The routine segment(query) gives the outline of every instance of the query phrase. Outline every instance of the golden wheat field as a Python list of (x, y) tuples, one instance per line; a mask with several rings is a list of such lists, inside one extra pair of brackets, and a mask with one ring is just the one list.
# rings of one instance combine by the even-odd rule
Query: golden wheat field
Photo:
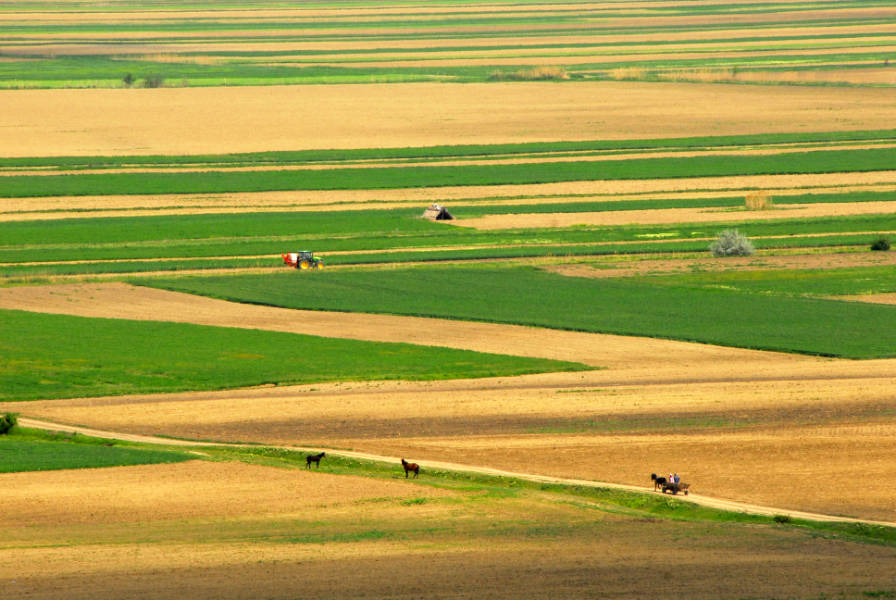
[(0, 91), (0, 102), (8, 108), (0, 118), (0, 143), (6, 156), (161, 155), (248, 152), (305, 149), (394, 147), (563, 140), (680, 137), (686, 136), (888, 128), (894, 120), (891, 93), (885, 89), (769, 87), (610, 82), (567, 84), (521, 82), (450, 86), (430, 84), (234, 88), (131, 90), (30, 90)]

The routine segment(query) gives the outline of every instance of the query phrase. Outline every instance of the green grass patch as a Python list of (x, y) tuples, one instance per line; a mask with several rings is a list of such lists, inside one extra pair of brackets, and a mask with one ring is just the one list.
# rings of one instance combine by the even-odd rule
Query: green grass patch
[(51, 434), (36, 430), (16, 428), (10, 434), (0, 437), (0, 473), (70, 469), (93, 468), (181, 462), (196, 459), (195, 455), (167, 449), (121, 445), (109, 440), (101, 440), (80, 435)]
[(649, 279), (651, 283), (676, 287), (698, 287), (704, 289), (723, 289), (754, 293), (794, 296), (831, 296), (887, 293), (896, 292), (896, 267), (888, 266), (832, 269), (778, 270), (769, 270), (692, 273), (678, 275), (654, 276)]
[[(658, 337), (731, 346), (852, 358), (896, 357), (896, 307), (748, 293), (726, 290), (656, 285), (634, 279), (608, 280), (564, 277), (527, 267), (502, 268), (492, 267), (402, 269), (386, 271), (324, 271), (311, 278), (297, 278), (290, 273), (253, 276), (164, 279), (143, 282), (152, 286), (245, 302), (305, 309), (384, 313), (508, 323), (604, 333)], [(875, 331), (872, 338), (856, 336), (855, 331)]]
[(175, 323), (98, 319), (0, 310), (0, 401), (235, 388), (266, 384), (280, 385), (330, 381), (387, 380), (427, 380), (514, 375), (547, 371), (587, 369), (581, 364), (400, 344), (365, 342), (245, 329), (210, 327)]

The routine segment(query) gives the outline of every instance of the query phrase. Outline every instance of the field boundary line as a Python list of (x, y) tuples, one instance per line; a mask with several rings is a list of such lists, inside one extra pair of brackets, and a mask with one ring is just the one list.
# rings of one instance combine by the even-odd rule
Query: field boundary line
[[(25, 427), (68, 433), (76, 433), (92, 437), (149, 444), (188, 447), (237, 447), (241, 448), (266, 447), (303, 452), (320, 452), (321, 448), (300, 446), (196, 441), (137, 434), (131, 434), (56, 423), (20, 416), (18, 424)], [(693, 494), (684, 497), (676, 495), (677, 500), (724, 511), (771, 517), (780, 515), (795, 519), (819, 522), (864, 524), (896, 528), (896, 522), (871, 520), (765, 506)], [(591, 480), (557, 477), (509, 471), (488, 467), (412, 458), (416, 462), (422, 463), (422, 467), (458, 473), (467, 473), (516, 479), (537, 483), (608, 489), (649, 494), (655, 493), (652, 488)], [(400, 463), (400, 458), (361, 452), (325, 448), (326, 452), (335, 456), (386, 463)]]

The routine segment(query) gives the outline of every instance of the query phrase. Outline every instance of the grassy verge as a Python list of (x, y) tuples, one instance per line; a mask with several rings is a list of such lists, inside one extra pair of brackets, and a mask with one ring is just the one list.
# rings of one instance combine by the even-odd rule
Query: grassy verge
[[(707, 522), (795, 527), (810, 533), (862, 542), (896, 546), (896, 528), (858, 523), (830, 523), (797, 519), (779, 516), (765, 516), (707, 508), (683, 499), (646, 492), (642, 493), (598, 487), (542, 483), (511, 477), (485, 475), (470, 472), (429, 469), (424, 464), (419, 479), (411, 480), (413, 484), (468, 491), (474, 490), (487, 494), (491, 497), (516, 496), (521, 494), (546, 493), (562, 498), (574, 498), (596, 504), (599, 510), (633, 517), (695, 522)], [(304, 467), (307, 453), (272, 447), (244, 448), (215, 447), (210, 453), (212, 459), (245, 461), (257, 464), (294, 468)], [(351, 475), (380, 478), (402, 477), (401, 465), (339, 456), (331, 453), (322, 462), (321, 471), (338, 475)]]
[(579, 364), (411, 345), (344, 340), (266, 331), (202, 326), (164, 322), (149, 322), (88, 318), (0, 310), (0, 401), (235, 388), (267, 384), (281, 385), (331, 381), (389, 380), (426, 380), (501, 376), (560, 370), (587, 369)]
[[(747, 293), (728, 290), (657, 285), (628, 279), (610, 280), (565, 277), (529, 268), (409, 268), (386, 271), (324, 271), (311, 278), (295, 278), (293, 273), (151, 280), (144, 283), (152, 286), (245, 302), (304, 309), (383, 313), (509, 323), (561, 329), (667, 338), (721, 345), (852, 358), (874, 358), (896, 356), (896, 307)], [(873, 338), (858, 338), (854, 331), (875, 331)]]

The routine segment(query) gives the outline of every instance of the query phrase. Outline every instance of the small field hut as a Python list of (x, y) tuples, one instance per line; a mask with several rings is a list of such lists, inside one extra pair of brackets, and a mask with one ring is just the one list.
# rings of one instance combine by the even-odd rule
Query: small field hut
[(424, 210), (422, 217), (429, 220), (453, 220), (454, 218), (444, 206), (434, 203)]

